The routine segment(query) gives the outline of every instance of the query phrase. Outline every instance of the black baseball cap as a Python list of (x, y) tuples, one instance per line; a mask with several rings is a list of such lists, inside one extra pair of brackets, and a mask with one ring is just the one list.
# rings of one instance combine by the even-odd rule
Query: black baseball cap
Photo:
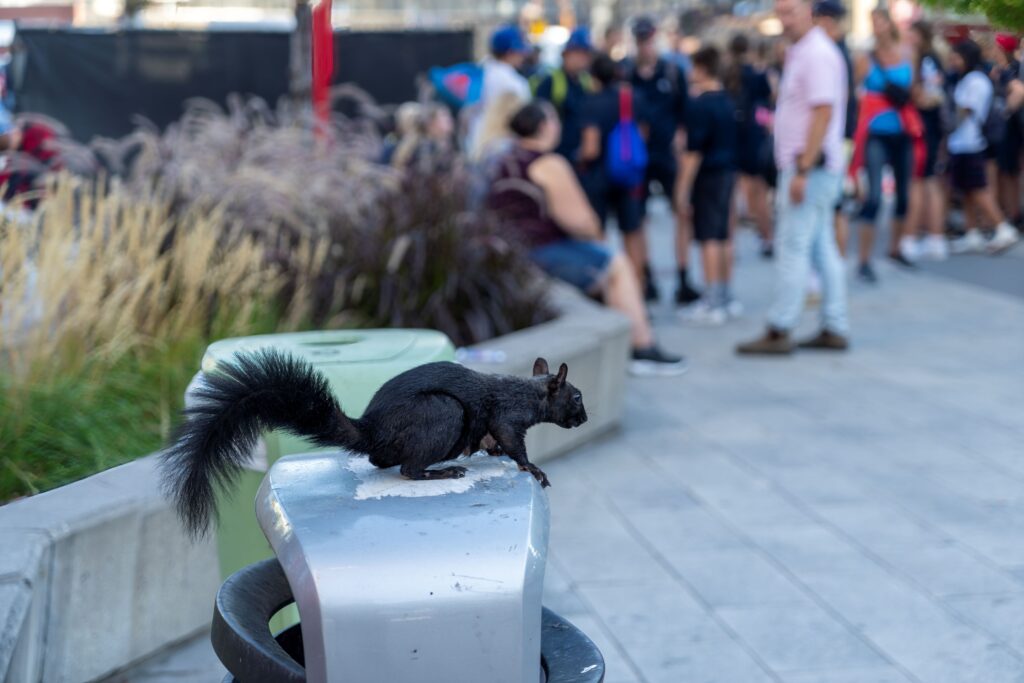
[(645, 40), (653, 36), (657, 31), (657, 26), (654, 20), (648, 16), (644, 15), (636, 18), (632, 25), (632, 31), (635, 38), (639, 40)]
[(843, 3), (838, 0), (818, 0), (813, 7), (813, 15), (817, 17), (829, 17), (837, 19), (843, 18), (847, 14), (847, 10)]

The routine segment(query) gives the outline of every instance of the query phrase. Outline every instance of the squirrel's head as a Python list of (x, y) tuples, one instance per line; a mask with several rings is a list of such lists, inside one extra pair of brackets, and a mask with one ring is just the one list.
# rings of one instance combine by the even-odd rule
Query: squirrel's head
[(547, 413), (545, 421), (553, 423), (564, 428), (571, 428), (580, 426), (588, 420), (581, 393), (576, 387), (566, 381), (568, 367), (564, 362), (560, 365), (558, 373), (554, 375), (550, 374), (547, 361), (543, 358), (538, 358), (535, 362), (532, 375), (539, 381), (543, 382), (546, 388)]

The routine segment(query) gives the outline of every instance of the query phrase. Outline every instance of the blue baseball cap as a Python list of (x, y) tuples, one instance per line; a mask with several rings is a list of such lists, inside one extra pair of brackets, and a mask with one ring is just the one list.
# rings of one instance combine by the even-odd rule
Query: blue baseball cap
[(837, 19), (843, 18), (847, 13), (845, 6), (838, 0), (818, 0), (813, 7), (813, 14), (817, 17), (829, 17)]
[(590, 39), (590, 33), (588, 28), (584, 27), (578, 27), (571, 32), (563, 49), (566, 51), (576, 50), (590, 52), (594, 50), (593, 45)]
[(528, 52), (528, 47), (522, 33), (518, 27), (513, 25), (508, 25), (495, 30), (491, 37), (490, 44), (491, 53), (498, 56), (515, 52)]

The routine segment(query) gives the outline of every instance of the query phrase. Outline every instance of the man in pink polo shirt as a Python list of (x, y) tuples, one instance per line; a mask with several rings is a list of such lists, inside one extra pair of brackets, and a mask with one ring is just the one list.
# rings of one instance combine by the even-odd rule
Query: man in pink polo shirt
[[(768, 317), (769, 326), (763, 337), (737, 347), (738, 354), (790, 354), (797, 348), (840, 351), (848, 349), (847, 297), (843, 263), (839, 255), (832, 226), (833, 209), (840, 190), (845, 161), (843, 146), (848, 74), (840, 51), (824, 31), (813, 23), (812, 4), (809, 0), (776, 0), (775, 11), (791, 44), (786, 54), (774, 123), (776, 164), (779, 170), (777, 198), (776, 255), (778, 278), (777, 292)], [(790, 336), (802, 312), (812, 262), (823, 278), (822, 329), (817, 336), (795, 345)]]

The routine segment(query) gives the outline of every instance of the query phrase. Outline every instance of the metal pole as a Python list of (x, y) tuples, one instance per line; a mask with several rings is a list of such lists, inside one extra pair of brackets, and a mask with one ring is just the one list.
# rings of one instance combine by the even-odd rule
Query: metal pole
[(311, 107), (312, 83), (312, 61), (311, 10), (308, 0), (295, 0), (295, 15), (296, 25), (291, 37), (290, 52), (290, 71), (289, 86), (291, 97), (302, 111), (308, 111)]

